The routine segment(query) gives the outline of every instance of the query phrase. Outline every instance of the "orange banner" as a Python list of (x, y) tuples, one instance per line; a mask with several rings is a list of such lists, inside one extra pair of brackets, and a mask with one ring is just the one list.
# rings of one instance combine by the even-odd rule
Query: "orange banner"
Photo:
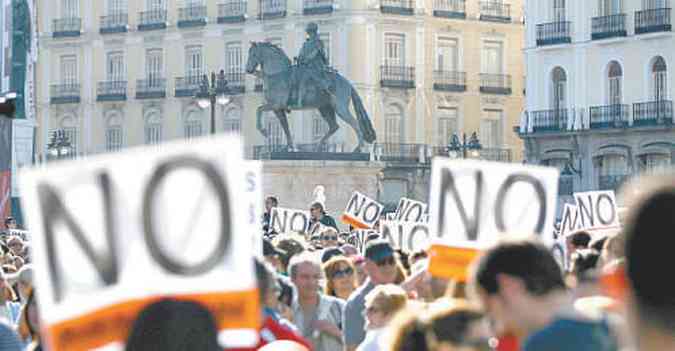
[(250, 291), (219, 293), (183, 295), (173, 296), (158, 296), (135, 300), (127, 301), (100, 309), (79, 317), (48, 326), (49, 336), (48, 341), (50, 350), (82, 351), (100, 347), (116, 341), (124, 342), (137, 315), (146, 306), (164, 298), (171, 298), (199, 302), (210, 310), (220, 329), (250, 329), (257, 330), (261, 321), (258, 294), (256, 289)]
[(341, 221), (346, 224), (350, 225), (356, 229), (370, 229), (369, 227), (355, 219), (350, 216), (343, 214), (341, 218)]
[(429, 271), (433, 277), (454, 279), (463, 282), (467, 281), (468, 275), (468, 267), (480, 256), (480, 251), (475, 249), (451, 247), (440, 245), (432, 245), (429, 250), (430, 261), (429, 264)]

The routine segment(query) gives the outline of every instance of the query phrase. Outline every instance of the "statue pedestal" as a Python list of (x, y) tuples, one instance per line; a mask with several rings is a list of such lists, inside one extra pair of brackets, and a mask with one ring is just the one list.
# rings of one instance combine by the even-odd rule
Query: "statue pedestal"
[(271, 152), (267, 155), (269, 160), (290, 160), (295, 161), (299, 160), (304, 161), (306, 160), (311, 161), (361, 161), (366, 162), (370, 160), (370, 153), (358, 153), (336, 152), (307, 152), (301, 151), (295, 152), (277, 151), (275, 152)]

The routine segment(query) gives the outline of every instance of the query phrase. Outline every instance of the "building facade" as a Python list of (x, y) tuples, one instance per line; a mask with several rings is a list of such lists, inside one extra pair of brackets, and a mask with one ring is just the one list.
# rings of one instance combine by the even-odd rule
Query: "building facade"
[(672, 32), (671, 19), (673, 12), (669, 0), (599, 0), (576, 2), (561, 0), (544, 0), (527, 2), (526, 47), (525, 51), (527, 71), (527, 112), (523, 117), (519, 132), (525, 143), (527, 162), (558, 167), (561, 171), (560, 193), (563, 197), (562, 201), (572, 201), (569, 197), (573, 192), (603, 189), (616, 189), (629, 177), (643, 172), (658, 173), (675, 164), (675, 129), (673, 125), (672, 99), (675, 82), (672, 70), (675, 63), (675, 37)]
[[(37, 152), (44, 155), (51, 130), (64, 129), (79, 155), (97, 154), (135, 145), (153, 144), (172, 139), (197, 137), (210, 131), (210, 112), (199, 109), (193, 97), (203, 73), (225, 69), (231, 96), (229, 104), (217, 107), (216, 131), (235, 131), (243, 135), (249, 158), (262, 158), (277, 145), (285, 145), (285, 138), (273, 114), (264, 116), (269, 136), (264, 139), (255, 127), (255, 110), (262, 102), (262, 84), (244, 71), (250, 41), (271, 41), (285, 50), (289, 57), (296, 56), (305, 38), (304, 29), (309, 22), (317, 22), (331, 65), (356, 86), (379, 136), (372, 150), (375, 159), (392, 164), (391, 169), (410, 166), (427, 168), (430, 157), (444, 153), (453, 133), (477, 133), (483, 145), (483, 158), (505, 161), (521, 160), (522, 142), (512, 128), (517, 124), (524, 105), (523, 24), (522, 1), (404, 0), (182, 0), (114, 0), (96, 1), (74, 0), (38, 0), (40, 17), (40, 60), (43, 64), (38, 72), (39, 127)], [(291, 129), (299, 149), (317, 142), (328, 129), (316, 111), (290, 113)], [(350, 128), (342, 124), (340, 131), (328, 141), (337, 150), (351, 150), (357, 141)], [(405, 194), (413, 191), (407, 182), (397, 185)]]

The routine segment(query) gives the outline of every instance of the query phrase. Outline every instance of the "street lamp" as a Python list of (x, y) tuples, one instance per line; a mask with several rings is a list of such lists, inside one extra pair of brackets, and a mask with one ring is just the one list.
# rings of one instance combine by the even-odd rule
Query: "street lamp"
[(67, 136), (64, 130), (55, 130), (51, 136), (50, 143), (47, 145), (48, 153), (51, 159), (56, 159), (58, 160), (66, 158), (72, 153), (73, 149), (72, 145)]
[(227, 81), (225, 78), (224, 70), (221, 70), (217, 76), (215, 72), (211, 72), (211, 81), (209, 82), (208, 76), (204, 74), (198, 91), (195, 97), (198, 106), (203, 109), (211, 107), (211, 134), (215, 134), (215, 109), (216, 105), (226, 106), (231, 100), (227, 94)]
[(482, 147), (475, 131), (471, 135), (469, 140), (467, 142), (467, 137), (466, 133), (463, 133), (463, 139), (461, 143), (457, 134), (453, 134), (450, 145), (448, 147), (448, 155), (454, 159), (461, 158), (465, 159), (469, 156), (472, 158), (476, 158), (480, 157), (480, 151)]

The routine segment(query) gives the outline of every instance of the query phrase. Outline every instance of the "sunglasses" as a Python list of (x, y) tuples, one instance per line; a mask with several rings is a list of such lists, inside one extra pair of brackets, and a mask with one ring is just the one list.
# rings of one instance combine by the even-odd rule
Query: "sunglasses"
[(350, 267), (345, 268), (347, 269), (335, 271), (332, 276), (333, 279), (350, 276), (354, 273), (354, 270)]
[(324, 236), (323, 239), (324, 240), (337, 241), (338, 239), (338, 237), (336, 236)]
[(379, 267), (385, 266), (388, 265), (394, 265), (395, 263), (395, 258), (392, 256), (374, 262)]

